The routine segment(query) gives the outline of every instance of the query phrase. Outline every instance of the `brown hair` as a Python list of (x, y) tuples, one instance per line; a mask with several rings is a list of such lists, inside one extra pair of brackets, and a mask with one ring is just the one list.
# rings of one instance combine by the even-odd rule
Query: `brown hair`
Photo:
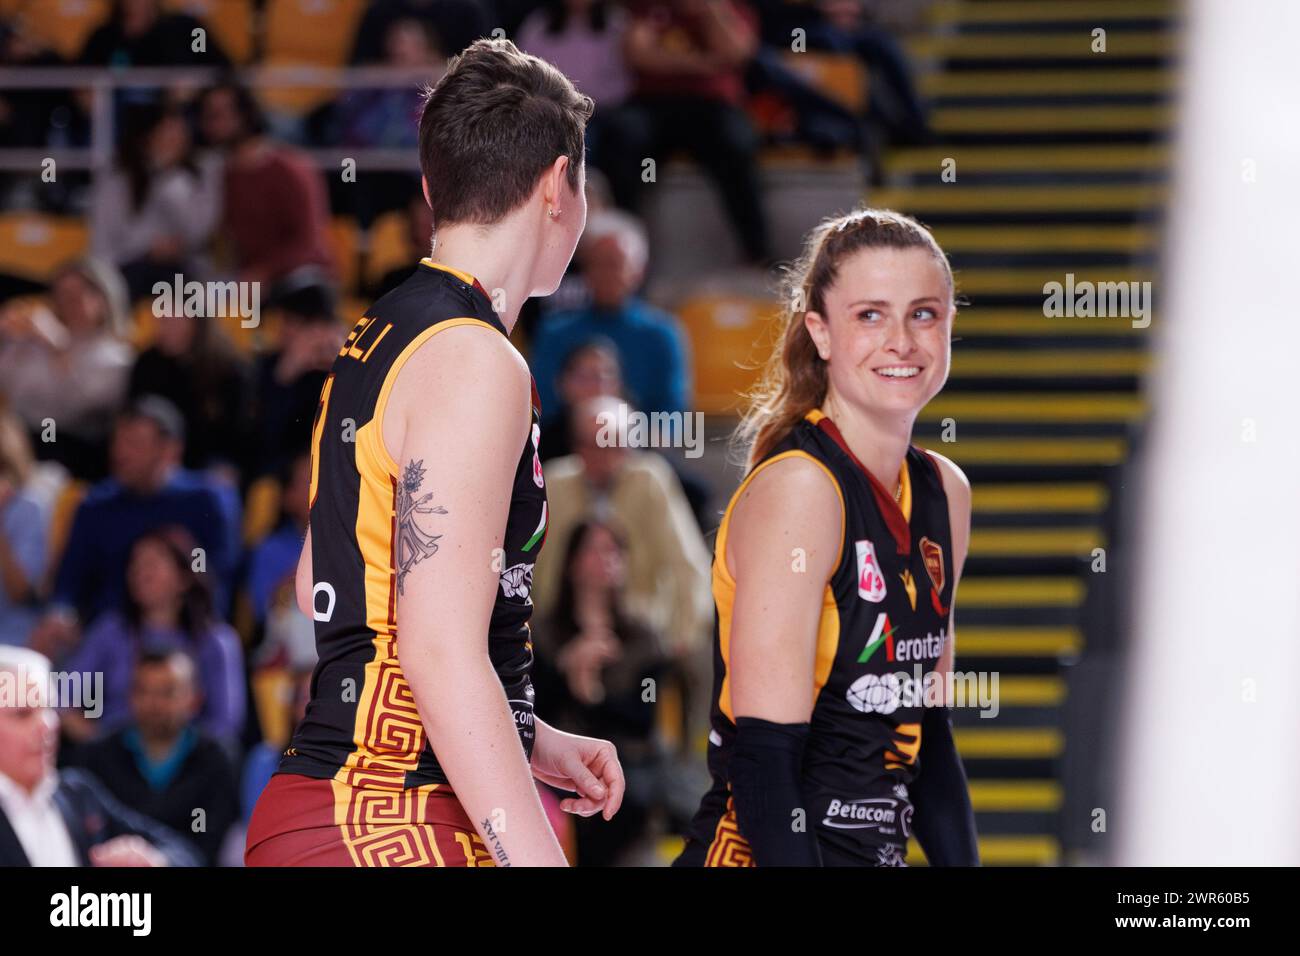
[(579, 187), (579, 167), (584, 159), (584, 128), (593, 111), (593, 100), (577, 91), (569, 79), (551, 64), (518, 50), (510, 40), (481, 38), (451, 60), (444, 75), (427, 94), (419, 126), (419, 152), (421, 168), (427, 183), (435, 227), (453, 223), (494, 224), (529, 197), (540, 175), (562, 154), (570, 159), (566, 180), (575, 193)]
[(759, 461), (812, 409), (824, 402), (828, 383), (826, 361), (822, 359), (803, 321), (808, 310), (824, 314), (826, 292), (835, 282), (841, 264), (854, 253), (867, 248), (925, 249), (942, 264), (955, 302), (955, 286), (948, 259), (926, 227), (913, 218), (890, 210), (865, 208), (824, 220), (806, 236), (802, 255), (785, 270), (781, 284), (782, 308), (777, 326), (779, 335), (756, 386), (746, 394), (747, 408), (733, 437), (734, 447), (743, 451), (746, 471)]

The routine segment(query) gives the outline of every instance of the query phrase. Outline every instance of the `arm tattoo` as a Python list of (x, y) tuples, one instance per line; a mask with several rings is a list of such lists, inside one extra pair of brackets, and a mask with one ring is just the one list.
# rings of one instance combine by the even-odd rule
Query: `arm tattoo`
[(495, 860), (496, 866), (501, 867), (507, 867), (511, 866), (509, 858), (502, 844), (499, 836), (492, 825), (491, 818), (483, 819), (482, 826), (491, 844), (491, 853)]
[(404, 594), (404, 579), (414, 565), (436, 552), (441, 534), (429, 534), (418, 526), (416, 515), (438, 514), (443, 515), (449, 513), (443, 506), (429, 504), (433, 492), (416, 497), (421, 487), (425, 472), (422, 459), (407, 462), (397, 490), (396, 508), (397, 540), (395, 546), (398, 592)]

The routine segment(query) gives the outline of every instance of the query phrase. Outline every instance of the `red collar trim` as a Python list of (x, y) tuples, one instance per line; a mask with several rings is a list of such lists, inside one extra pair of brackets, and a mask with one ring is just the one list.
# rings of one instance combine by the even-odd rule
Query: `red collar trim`
[[(838, 428), (830, 418), (818, 411), (810, 414), (806, 417), (828, 435), (846, 454), (867, 478), (878, 507), (895, 542), (897, 553), (901, 555), (910, 554), (911, 537), (909, 524), (893, 496), (861, 462), (851, 450)], [(902, 467), (907, 468), (906, 459)]]

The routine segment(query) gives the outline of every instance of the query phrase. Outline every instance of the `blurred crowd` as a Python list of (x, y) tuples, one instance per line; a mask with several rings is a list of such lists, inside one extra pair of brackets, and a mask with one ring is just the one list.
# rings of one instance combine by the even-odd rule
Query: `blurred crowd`
[[(58, 762), (98, 795), (188, 836), (202, 863), (237, 861), (240, 830), (305, 704), (315, 658), (313, 624), (297, 609), (292, 579), (308, 516), (309, 436), (322, 385), (361, 300), (399, 284), (428, 252), (432, 225), (416, 177), (400, 172), (325, 175), (308, 154), (311, 147), (384, 147), (414, 151), (419, 87), (352, 89), (312, 105), (254, 93), (233, 70), (205, 88), (119, 89), (114, 98), (115, 158), (111, 169), (93, 178), (5, 176), (1, 205), (85, 216), (89, 247), (43, 280), (0, 274), (0, 644), (31, 649), (61, 671), (103, 674), (102, 712), (89, 719), (76, 707), (57, 711)], [(649, 860), (655, 836), (673, 833), (695, 807), (708, 693), (712, 618), (709, 533), (717, 523), (713, 490), (675, 454), (598, 442), (600, 418), (621, 408), (688, 413), (692, 407), (691, 355), (679, 320), (641, 295), (652, 251), (640, 216), (646, 188), (642, 157), (686, 154), (713, 180), (749, 263), (770, 264), (770, 239), (757, 196), (759, 148), (788, 140), (821, 150), (869, 151), (881, 136), (914, 143), (927, 137), (925, 114), (900, 49), (862, 1), (648, 0), (644, 2), (379, 0), (361, 11), (347, 62), (407, 69), (432, 81), (448, 55), (502, 25), (521, 48), (553, 62), (597, 102), (588, 133), (591, 217), (570, 274), (550, 301), (529, 304), (516, 339), (529, 356), (541, 400), (550, 528), (532, 585), (539, 708), (554, 725), (615, 740), (629, 778), (629, 800), (613, 824), (570, 819), (562, 836), (579, 865)], [(190, 38), (198, 23), (181, 2), (116, 0), (72, 60), (40, 45), (27, 10), (0, 22), (0, 66), (232, 66), (215, 35), (196, 53)], [(0, 90), (0, 142), (39, 148), (90, 144), (88, 100), (80, 90)], [(154, 286), (183, 278), (258, 283), (262, 312), (258, 325), (159, 305)], [(384, 215), (401, 221), (401, 265), (360, 278), (340, 262), (330, 223), (341, 214), (368, 226)], [(38, 814), (11, 785), (33, 778), (31, 750), (50, 728), (26, 712), (0, 711), (0, 815)], [(783, 57), (796, 30), (809, 47), (861, 60), (871, 91), (857, 112), (805, 79)], [(158, 845), (148, 826), (123, 831)]]

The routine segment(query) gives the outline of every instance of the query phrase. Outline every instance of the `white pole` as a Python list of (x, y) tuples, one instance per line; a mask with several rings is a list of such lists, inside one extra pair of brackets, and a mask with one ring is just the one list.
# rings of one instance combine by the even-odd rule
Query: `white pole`
[(1151, 329), (1160, 367), (1151, 382), (1152, 425), (1145, 454), (1134, 622), (1119, 737), (1126, 742), (1114, 826), (1122, 865), (1294, 865), (1300, 862), (1300, 531), (1300, 53), (1300, 5), (1290, 0), (1195, 0), (1189, 4), (1181, 120), (1164, 268)]

